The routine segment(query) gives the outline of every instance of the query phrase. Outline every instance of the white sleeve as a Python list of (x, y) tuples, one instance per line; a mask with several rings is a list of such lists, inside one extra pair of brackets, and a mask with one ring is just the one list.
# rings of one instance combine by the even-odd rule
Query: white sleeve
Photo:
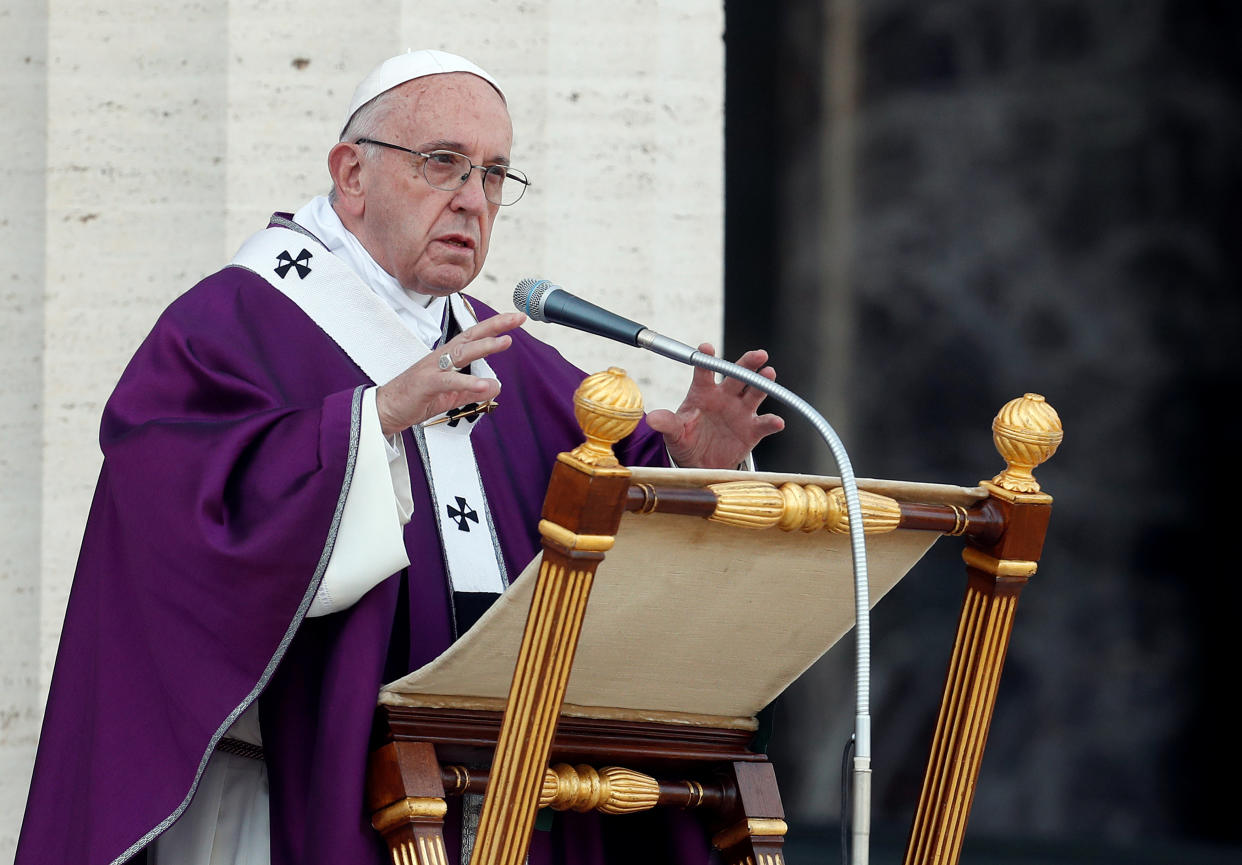
[(409, 565), (403, 537), (403, 526), (410, 521), (413, 508), (407, 463), (400, 433), (389, 440), (383, 436), (376, 406), (376, 387), (364, 390), (360, 437), (354, 470), (332, 552), (324, 576), (308, 613), (311, 617), (325, 615), (345, 609), (357, 602), (365, 593), (391, 575)]
[[(753, 456), (753, 452), (748, 452), (744, 460), (737, 465), (734, 470), (739, 471), (752, 472), (756, 472)], [(668, 456), (670, 464), (673, 468), (681, 468), (676, 461), (668, 451), (666, 446), (666, 455)]]

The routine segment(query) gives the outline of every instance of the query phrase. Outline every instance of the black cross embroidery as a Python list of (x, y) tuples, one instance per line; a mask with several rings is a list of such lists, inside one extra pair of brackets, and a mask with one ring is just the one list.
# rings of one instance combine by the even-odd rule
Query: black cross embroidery
[(463, 419), (472, 425), (480, 415), (478, 402), (472, 402), (454, 409), (450, 409), (446, 412), (447, 424), (450, 428), (455, 428)]
[(303, 279), (312, 272), (309, 264), (312, 254), (307, 249), (303, 248), (295, 260), (291, 255), (288, 250), (282, 251), (277, 257), (278, 264), (275, 271), (280, 278), (284, 279), (291, 268), (296, 267), (299, 279)]
[(456, 509), (452, 504), (446, 506), (447, 513), (450, 519), (457, 521), (459, 531), (467, 532), (471, 531), (467, 521), (472, 521), (477, 524), (479, 520), (477, 513), (469, 507), (465, 499), (460, 496), (456, 496), (455, 498), (457, 505)]

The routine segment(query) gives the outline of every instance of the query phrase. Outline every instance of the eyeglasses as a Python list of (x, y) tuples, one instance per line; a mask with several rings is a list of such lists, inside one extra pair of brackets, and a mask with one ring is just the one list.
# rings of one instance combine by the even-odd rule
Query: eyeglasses
[(483, 187), (486, 199), (493, 204), (504, 206), (512, 205), (520, 200), (530, 183), (524, 173), (504, 165), (485, 166), (473, 164), (469, 158), (462, 154), (447, 150), (438, 150), (423, 152), (393, 144), (368, 138), (360, 138), (354, 143), (375, 145), (411, 154), (423, 160), (421, 172), (424, 178), (433, 188), (444, 191), (454, 191), (462, 187), (475, 169), (483, 171)]

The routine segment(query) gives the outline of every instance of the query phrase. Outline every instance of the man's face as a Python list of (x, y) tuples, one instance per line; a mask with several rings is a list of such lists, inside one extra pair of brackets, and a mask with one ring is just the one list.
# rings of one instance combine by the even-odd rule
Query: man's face
[[(379, 264), (409, 291), (436, 296), (459, 292), (476, 277), (486, 258), (492, 228), (499, 208), (485, 199), (481, 172), (473, 171), (464, 186), (452, 192), (431, 187), (421, 174), (421, 160), (409, 154), (382, 147), (373, 157), (362, 156), (363, 213), (354, 233)], [(501, 97), (487, 82), (466, 72), (431, 76), (402, 84), (390, 94), (392, 101), (375, 137), (379, 140), (424, 152), (440, 149), (459, 152), (478, 165), (508, 164), (512, 140), (511, 121)]]

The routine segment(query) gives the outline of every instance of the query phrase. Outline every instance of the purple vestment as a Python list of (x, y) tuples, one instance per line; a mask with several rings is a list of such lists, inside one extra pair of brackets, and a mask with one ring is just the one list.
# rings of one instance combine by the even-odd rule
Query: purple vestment
[[(204, 280), (168, 307), (125, 371), (105, 409), (100, 432), (104, 458), (67, 611), (15, 865), (102, 865), (136, 856), (180, 811), (217, 740), (257, 693), (270, 782), (273, 865), (378, 865), (387, 859), (363, 805), (366, 757), (379, 685), (437, 657), (453, 640), (448, 588), (426, 478), (408, 430), (405, 434), (415, 512), (403, 535), (412, 566), (384, 581), (345, 612), (304, 619), (329, 555), (358, 442), (361, 389), (373, 383), (294, 303), (250, 271), (233, 266)], [(497, 411), (479, 420), (471, 437), (508, 572), (516, 576), (537, 551), (539, 513), (555, 455), (581, 442), (570, 399), (583, 375), (549, 347), (519, 330), (510, 349), (488, 360), (504, 387)], [(608, 817), (558, 814), (558, 830), (535, 834), (531, 862), (601, 862)], [(626, 464), (659, 464), (666, 460), (661, 438), (643, 424), (617, 453)], [(670, 853), (670, 861), (704, 861), (707, 844), (695, 833), (675, 832), (694, 852)], [(496, 314), (475, 301), (481, 319)], [(445, 831), (451, 854), (459, 840)]]

